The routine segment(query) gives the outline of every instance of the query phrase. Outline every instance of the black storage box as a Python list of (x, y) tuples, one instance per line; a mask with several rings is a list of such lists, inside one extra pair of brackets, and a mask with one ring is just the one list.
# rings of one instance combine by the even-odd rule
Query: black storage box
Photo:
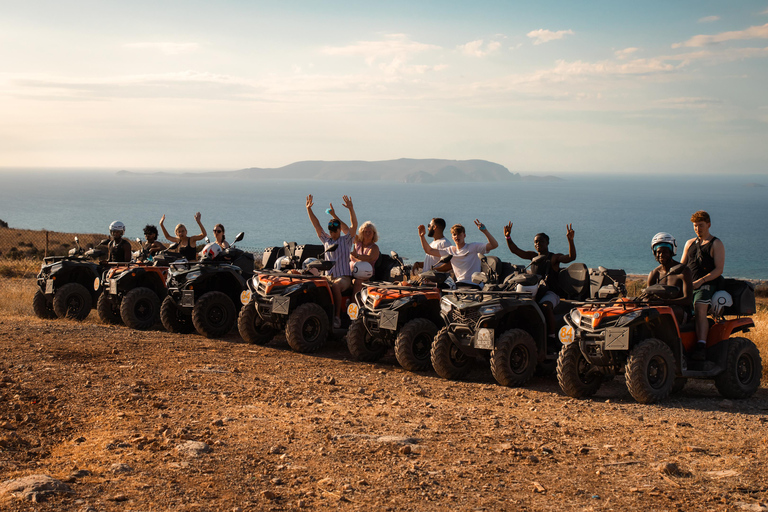
[(237, 259), (233, 261), (233, 265), (234, 265), (240, 268), (244, 277), (249, 277), (253, 275), (254, 267), (254, 257), (253, 253), (243, 252)]
[(590, 289), (590, 297), (597, 297), (599, 288), (613, 283), (609, 276), (618, 283), (626, 284), (626, 272), (622, 269), (607, 269), (607, 276), (603, 275), (598, 269), (593, 268), (589, 269)]
[(300, 245), (296, 246), (295, 255), (300, 265), (304, 260), (308, 258), (319, 258), (319, 256), (324, 250), (324, 246), (319, 244), (308, 244), (304, 245)]
[(280, 246), (273, 247), (268, 247), (264, 249), (262, 259), (262, 267), (265, 269), (273, 269), (276, 262), (278, 258), (284, 256), (284, 248)]
[(736, 315), (741, 316), (748, 315), (752, 315), (756, 313), (756, 305), (754, 289), (755, 285), (749, 282), (735, 279), (724, 279), (721, 288), (729, 293), (733, 300), (733, 305), (729, 307), (724, 308), (723, 315)]

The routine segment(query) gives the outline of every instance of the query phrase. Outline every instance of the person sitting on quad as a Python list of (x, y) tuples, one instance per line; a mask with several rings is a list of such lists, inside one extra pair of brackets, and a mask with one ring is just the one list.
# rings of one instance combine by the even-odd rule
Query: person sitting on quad
[(110, 238), (102, 240), (98, 245), (107, 247), (108, 255), (107, 262), (130, 262), (132, 257), (131, 246), (129, 242), (123, 238), (125, 230), (125, 225), (120, 221), (114, 221), (109, 225)]
[[(431, 220), (427, 227), (427, 236), (434, 239), (429, 245), (433, 248), (443, 252), (451, 243), (444, 237), (444, 231), (446, 224), (444, 219), (436, 217)], [(435, 266), (440, 259), (429, 254), (426, 254), (423, 264), (417, 261), (412, 268), (412, 275), (415, 277), (423, 271), (431, 270)], [(440, 271), (450, 271), (450, 262), (434, 270)]]
[(337, 250), (325, 254), (324, 258), (329, 261), (335, 261), (334, 265), (327, 273), (327, 277), (331, 284), (334, 302), (334, 318), (333, 327), (338, 329), (341, 325), (341, 319), (342, 293), (352, 286), (352, 279), (349, 261), (354, 242), (354, 234), (357, 229), (357, 220), (351, 198), (343, 195), (343, 206), (350, 211), (350, 225), (348, 226), (337, 217), (332, 205), (329, 211), (333, 217), (328, 224), (328, 234), (322, 230), (320, 223), (312, 209), (314, 204), (312, 195), (307, 195), (306, 206), (309, 218), (316, 231), (318, 237), (327, 250), (332, 244), (338, 244)]
[(479, 254), (484, 254), (498, 247), (498, 243), (487, 229), (477, 218), (474, 223), (486, 237), (488, 242), (465, 243), (466, 234), (465, 229), (461, 224), (454, 225), (451, 229), (452, 238), (455, 245), (440, 249), (433, 248), (427, 242), (425, 236), (427, 232), (424, 225), (418, 225), (418, 231), (424, 252), (429, 255), (439, 258), (447, 254), (452, 254), (451, 264), (458, 285), (478, 286), (471, 281), (472, 274), (483, 270)]
[(166, 249), (164, 245), (157, 240), (159, 235), (157, 228), (153, 225), (146, 225), (143, 231), (145, 238), (147, 242), (144, 249), (147, 255), (153, 256), (162, 251)]
[(171, 236), (164, 226), (165, 214), (161, 217), (159, 224), (166, 238), (170, 241), (178, 244), (176, 251), (189, 261), (195, 261), (197, 257), (196, 242), (205, 238), (207, 233), (201, 221), (201, 215), (198, 211), (194, 217), (201, 230), (200, 234), (192, 236), (187, 236), (187, 229), (184, 224), (178, 224), (174, 231), (176, 236)]
[[(369, 280), (373, 273), (373, 268), (380, 254), (379, 248), (376, 243), (378, 240), (378, 234), (375, 225), (370, 221), (366, 221), (360, 227), (354, 239), (354, 245), (353, 249), (350, 253), (350, 266), (353, 276), (353, 295), (362, 289), (363, 282)], [(360, 262), (368, 263), (370, 267), (363, 270), (356, 275), (355, 270)]]
[(706, 341), (708, 336), (709, 326), (707, 317), (711, 303), (712, 296), (722, 285), (725, 256), (725, 249), (722, 241), (710, 233), (711, 222), (709, 214), (705, 211), (697, 211), (692, 215), (691, 220), (696, 237), (687, 241), (681, 259), (681, 263), (685, 264), (691, 269), (693, 281), (693, 297), (697, 339), (699, 340), (691, 358), (701, 361), (706, 359)]
[(554, 310), (560, 301), (560, 290), (558, 282), (559, 265), (573, 262), (577, 256), (574, 241), (574, 231), (571, 224), (566, 224), (566, 235), (570, 251), (567, 255), (559, 253), (553, 253), (549, 251), (549, 237), (544, 233), (537, 233), (534, 238), (534, 245), (535, 251), (525, 251), (519, 248), (511, 239), (511, 231), (513, 224), (511, 220), (504, 228), (504, 233), (509, 250), (521, 259), (533, 260), (541, 255), (545, 257), (531, 264), (529, 272), (541, 276), (545, 286), (539, 287), (536, 299), (542, 309), (547, 321), (549, 337), (555, 337), (556, 328)]
[(223, 225), (219, 223), (214, 226), (214, 235), (216, 242), (222, 249), (226, 249), (230, 247), (230, 245), (225, 239), (225, 229)]
[(659, 284), (677, 287), (681, 292), (679, 297), (668, 301), (676, 315), (679, 324), (685, 323), (690, 317), (692, 306), (693, 283), (691, 269), (683, 265), (683, 270), (678, 273), (670, 274), (671, 269), (681, 264), (673, 259), (677, 250), (676, 240), (670, 233), (660, 232), (653, 237), (651, 245), (653, 254), (660, 265), (650, 272), (647, 279), (647, 286)]

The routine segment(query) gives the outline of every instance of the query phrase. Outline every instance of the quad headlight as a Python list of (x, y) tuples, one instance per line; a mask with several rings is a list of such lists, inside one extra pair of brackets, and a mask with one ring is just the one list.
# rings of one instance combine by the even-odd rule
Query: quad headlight
[(440, 308), (442, 312), (447, 314), (453, 308), (453, 304), (448, 300), (446, 298), (442, 298), (440, 304)]
[(360, 292), (360, 299), (362, 304), (366, 304), (365, 303), (368, 297), (368, 291), (367, 287), (363, 287), (363, 288)]
[(193, 272), (187, 273), (185, 277), (187, 281), (190, 281), (200, 277), (201, 273), (200, 271), (195, 271)]
[(489, 305), (483, 306), (479, 308), (479, 313), (484, 316), (487, 315), (492, 315), (502, 310), (503, 309), (501, 305), (499, 304), (492, 304), (494, 305)]
[(577, 309), (573, 309), (570, 313), (570, 318), (573, 323), (577, 326), (580, 324), (581, 316), (581, 312)]
[(406, 305), (409, 303), (413, 302), (413, 297), (406, 297), (395, 300), (392, 304), (391, 303), (390, 309), (394, 310)]
[(636, 319), (641, 314), (641, 310), (636, 310), (621, 316), (615, 324), (617, 327), (626, 325)]
[(300, 284), (295, 284), (287, 287), (282, 291), (283, 295), (288, 295), (298, 290), (302, 287), (302, 284), (298, 283)]

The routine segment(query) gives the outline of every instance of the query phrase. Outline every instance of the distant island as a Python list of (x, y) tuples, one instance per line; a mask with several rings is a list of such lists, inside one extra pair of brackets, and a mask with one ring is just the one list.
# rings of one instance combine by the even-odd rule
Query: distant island
[(170, 173), (166, 172), (144, 173), (122, 170), (117, 175), (167, 175), (191, 177), (225, 177), (261, 180), (279, 179), (284, 180), (370, 181), (390, 181), (410, 183), (502, 182), (521, 181), (562, 181), (557, 176), (522, 176), (518, 173), (512, 173), (502, 165), (484, 160), (403, 159), (370, 162), (366, 161), (307, 161), (297, 162), (278, 168), (259, 168), (255, 167), (231, 171), (222, 171), (195, 173)]

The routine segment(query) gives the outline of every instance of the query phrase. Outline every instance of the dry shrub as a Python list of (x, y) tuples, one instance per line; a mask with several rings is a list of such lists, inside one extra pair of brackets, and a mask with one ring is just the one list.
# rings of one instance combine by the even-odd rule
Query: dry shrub
[(743, 335), (752, 340), (755, 344), (760, 352), (763, 362), (763, 386), (768, 385), (768, 359), (768, 304), (760, 303), (757, 308), (757, 313), (752, 317), (755, 323), (755, 328), (750, 330), (750, 332)]
[(30, 316), (34, 314), (32, 310), (32, 302), (37, 286), (35, 279), (23, 278), (8, 278), (0, 277), (0, 316)]
[(35, 278), (41, 267), (41, 260), (33, 258), (13, 259), (0, 258), (0, 278)]

